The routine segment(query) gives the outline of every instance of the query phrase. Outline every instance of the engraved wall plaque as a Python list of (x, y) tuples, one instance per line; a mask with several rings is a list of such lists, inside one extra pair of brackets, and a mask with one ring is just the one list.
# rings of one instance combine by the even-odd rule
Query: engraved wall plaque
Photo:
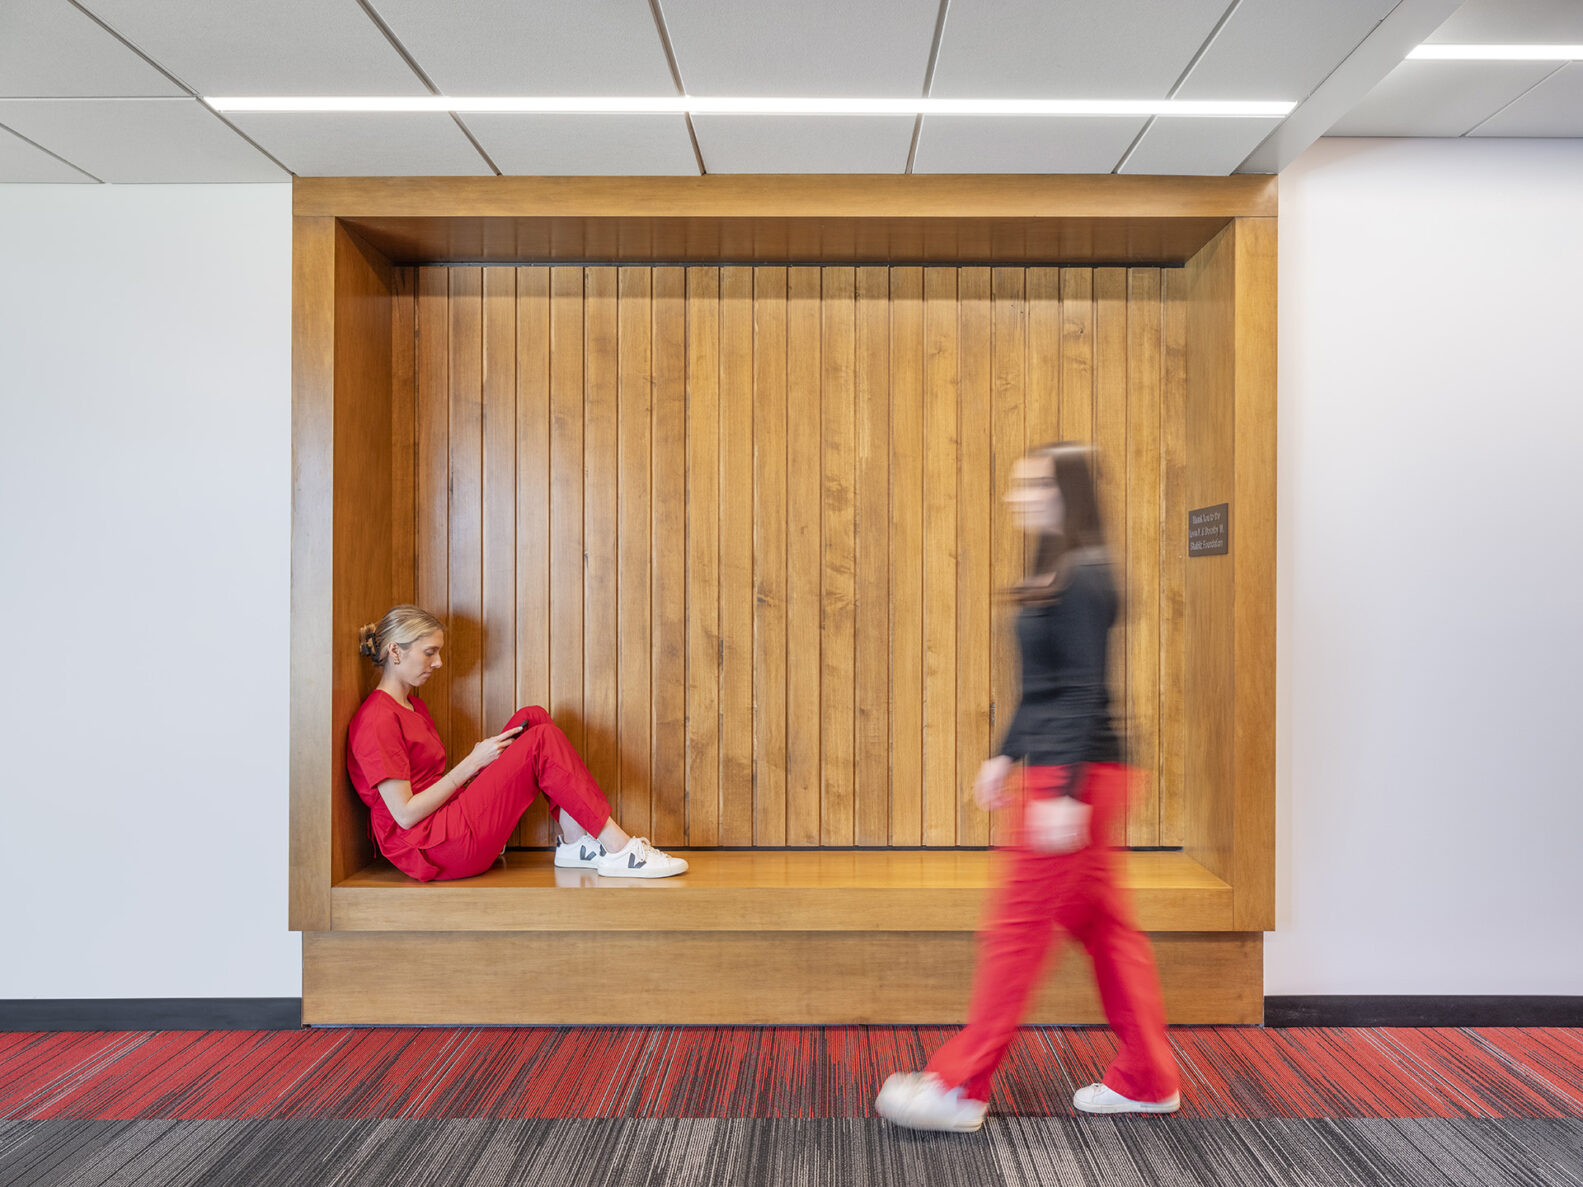
[(1229, 502), (1189, 511), (1188, 538), (1188, 556), (1192, 557), (1228, 554), (1229, 547)]

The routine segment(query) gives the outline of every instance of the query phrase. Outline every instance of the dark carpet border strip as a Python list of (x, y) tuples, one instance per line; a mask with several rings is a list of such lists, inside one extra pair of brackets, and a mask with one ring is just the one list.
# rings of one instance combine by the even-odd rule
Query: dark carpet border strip
[(1583, 1027), (1583, 996), (1497, 995), (1414, 996), (1317, 995), (1265, 997), (1265, 1026), (1273, 1028), (1312, 1027), (1435, 1027)]
[[(1264, 1025), (1271, 1028), (1320, 1027), (1583, 1027), (1583, 996), (1503, 995), (1469, 996), (1405, 996), (1320, 995), (1265, 997)], [(172, 998), (108, 999), (0, 999), (0, 1032), (211, 1030), (293, 1030), (303, 1026), (301, 998)]]
[(280, 998), (248, 998), (28, 999), (0, 999), (0, 1032), (79, 1031), (246, 1030), (294, 1030), (302, 1027), (302, 1002), (300, 997)]

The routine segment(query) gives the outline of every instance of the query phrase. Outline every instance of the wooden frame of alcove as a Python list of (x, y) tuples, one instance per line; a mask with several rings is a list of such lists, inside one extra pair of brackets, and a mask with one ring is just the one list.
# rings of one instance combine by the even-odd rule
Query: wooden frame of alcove
[[(1275, 185), (1274, 178), (884, 177), (299, 179), (294, 190), (293, 493), (290, 927), (304, 932), (304, 1018), (310, 1022), (944, 1022), (960, 1015), (979, 898), (958, 877), (934, 886), (756, 885), (752, 876), (684, 889), (688, 902), (530, 887), (384, 885), (363, 876), (371, 853), (344, 775), (344, 728), (367, 680), (348, 641), (388, 598), (394, 472), (389, 460), (393, 266), (420, 263), (658, 262), (1140, 264), (1183, 266), (1188, 294), (1188, 506), (1233, 504), (1230, 555), (1192, 560), (1185, 571), (1188, 819), (1183, 856), (1191, 877), (1167, 877), (1138, 889), (1141, 922), (1154, 936), (1174, 1021), (1251, 1022), (1262, 1017), (1262, 936), (1274, 919)], [(665, 993), (618, 994), (577, 976), (574, 934), (626, 931), (623, 942), (701, 973)], [(1095, 1004), (1081, 977), (1062, 976), (1042, 997), (1034, 1016), (1045, 1021), (1095, 1021)], [(899, 967), (929, 968), (932, 985), (886, 986), (868, 969), (876, 951)]]

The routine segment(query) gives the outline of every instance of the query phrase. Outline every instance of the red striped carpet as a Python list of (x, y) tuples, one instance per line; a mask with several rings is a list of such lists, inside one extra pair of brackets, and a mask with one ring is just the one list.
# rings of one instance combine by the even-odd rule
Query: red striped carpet
[(1068, 1102), (1074, 1088), (1098, 1078), (1113, 1049), (1109, 1031), (1093, 1027), (1025, 1030), (1005, 1065), (984, 1133), (968, 1138), (905, 1134), (872, 1119), (872, 1096), (890, 1071), (916, 1068), (949, 1031), (914, 1027), (740, 1028), (668, 1027), (0, 1034), (0, 1183), (37, 1183), (780, 1182), (793, 1183), (1583, 1183), (1583, 1029), (1332, 1029), (1178, 1028), (1171, 1032), (1183, 1074), (1183, 1110), (1175, 1119), (1074, 1119)]

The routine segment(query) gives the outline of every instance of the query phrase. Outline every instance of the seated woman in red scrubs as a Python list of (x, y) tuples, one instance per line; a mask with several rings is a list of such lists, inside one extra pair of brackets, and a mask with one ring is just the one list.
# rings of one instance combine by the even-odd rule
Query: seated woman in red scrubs
[(591, 869), (607, 877), (663, 878), (683, 873), (688, 864), (623, 831), (612, 818), (609, 803), (579, 755), (542, 707), (520, 708), (500, 734), (481, 740), (467, 756), (447, 772), (445, 751), (425, 704), (414, 692), (442, 666), (443, 624), (420, 608), (404, 604), (362, 629), (360, 651), (383, 670), (379, 685), (361, 705), (349, 725), (347, 763), (354, 789), (370, 809), (372, 832), (380, 850), (399, 870), (420, 881), (471, 877), (490, 868), (536, 795), (543, 790), (554, 809), (560, 835), (553, 862), (557, 867)]

